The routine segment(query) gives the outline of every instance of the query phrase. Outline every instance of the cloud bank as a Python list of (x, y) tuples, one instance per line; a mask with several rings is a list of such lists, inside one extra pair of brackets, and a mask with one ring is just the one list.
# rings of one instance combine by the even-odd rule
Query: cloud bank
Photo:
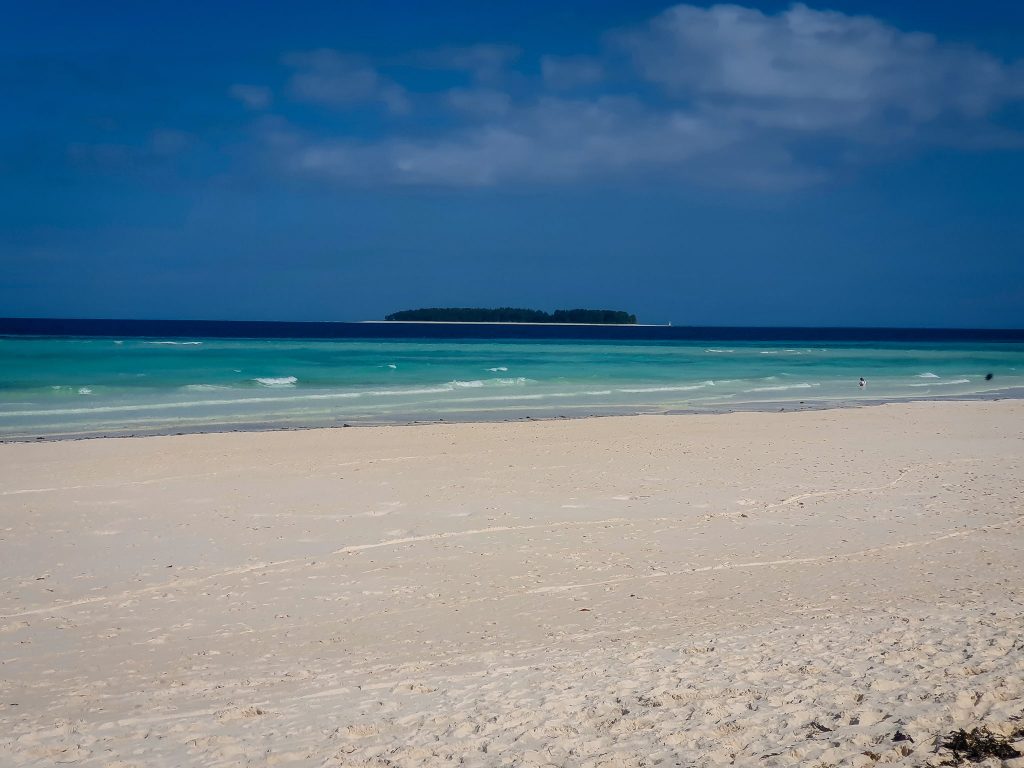
[[(514, 46), (487, 44), (410, 54), (404, 67), (447, 71), (464, 80), (441, 90), (418, 89), (382, 72), (386, 65), (345, 52), (321, 50), (288, 54), (283, 63), (291, 71), (287, 95), (291, 100), (342, 111), (373, 106), (408, 119), (370, 134), (331, 133), (304, 125), (283, 110), (264, 149), (282, 172), (340, 183), (475, 187), (514, 183), (558, 184), (588, 179), (656, 175), (705, 184), (772, 189), (812, 185), (861, 162), (931, 146), (981, 147), (1022, 146), (1020, 134), (999, 122), (1001, 109), (1024, 99), (1024, 63), (1008, 63), (975, 48), (945, 43), (926, 33), (900, 31), (880, 19), (796, 6), (775, 15), (734, 5), (699, 6), (677, 5), (632, 28), (608, 31), (600, 56), (543, 55), (530, 59)], [(253, 108), (269, 107), (272, 94), (236, 85), (231, 94)]]

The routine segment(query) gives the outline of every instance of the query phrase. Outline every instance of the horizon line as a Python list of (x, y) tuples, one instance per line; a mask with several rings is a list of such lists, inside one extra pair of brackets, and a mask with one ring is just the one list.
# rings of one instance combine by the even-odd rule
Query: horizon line
[(105, 317), (3, 316), (0, 320), (0, 325), (8, 323), (36, 322), (151, 323), (216, 323), (302, 325), (361, 325), (368, 324), (391, 325), (483, 325), (494, 326), (597, 327), (703, 329), (824, 330), (960, 331), (994, 331), (1019, 333), (1024, 334), (1024, 327), (992, 326), (876, 325), (715, 325), (660, 323), (554, 323), (475, 321), (401, 321), (378, 319), (350, 320), (283, 320), (249, 319)]

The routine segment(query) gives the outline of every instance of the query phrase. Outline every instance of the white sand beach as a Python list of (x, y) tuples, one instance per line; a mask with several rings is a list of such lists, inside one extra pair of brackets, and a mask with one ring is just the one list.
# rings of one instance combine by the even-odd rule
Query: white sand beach
[(810, 412), (636, 417), (106, 439), (0, 445), (0, 766), (441, 766), (938, 765), (951, 754), (936, 747), (952, 729), (984, 726), (1017, 742), (1024, 700), (1024, 400), (992, 402), (924, 402)]

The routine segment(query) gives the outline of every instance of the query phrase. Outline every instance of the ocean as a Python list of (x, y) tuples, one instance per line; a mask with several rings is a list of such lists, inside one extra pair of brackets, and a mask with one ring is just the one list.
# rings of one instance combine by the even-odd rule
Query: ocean
[(774, 329), (571, 326), (523, 326), (404, 324), (189, 323), (128, 321), (0, 321), (0, 439), (17, 439), (397, 423), (570, 417), (614, 414), (800, 408), (910, 399), (1017, 396), (1024, 391), (1024, 333), (1012, 331), (853, 329)]

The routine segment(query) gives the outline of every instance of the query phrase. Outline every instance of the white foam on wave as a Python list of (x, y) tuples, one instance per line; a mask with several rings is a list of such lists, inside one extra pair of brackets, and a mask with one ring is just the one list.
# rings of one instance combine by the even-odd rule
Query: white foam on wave
[(124, 344), (124, 341), (122, 340), (115, 340), (112, 342), (116, 345), (120, 345)]
[(733, 353), (736, 351), (733, 349), (724, 349), (712, 348), (708, 348), (703, 351), (710, 353)]
[(181, 346), (195, 346), (202, 345), (203, 342), (199, 341), (147, 341), (146, 344), (158, 345)]
[(294, 386), (298, 381), (295, 376), (287, 376), (285, 377), (258, 377), (252, 380), (262, 385), (269, 387), (275, 387)]
[(397, 364), (391, 363), (385, 365), (385, 367), (386, 367), (390, 369), (397, 369)]
[(606, 390), (573, 391), (561, 392), (549, 392), (533, 394), (512, 394), (488, 396), (484, 397), (459, 398), (458, 402), (462, 403), (467, 402), (497, 401), (504, 400), (533, 400), (563, 398), (574, 398), (584, 396), (608, 396), (613, 394), (613, 390)]
[(756, 387), (751, 389), (743, 390), (744, 393), (775, 391), (782, 391), (796, 389), (806, 389), (820, 386), (820, 383), (810, 383), (804, 382), (798, 384), (763, 387)]
[(615, 391), (625, 393), (644, 393), (665, 392), (690, 391), (702, 389), (711, 386), (715, 386), (715, 382), (710, 380), (699, 384), (689, 385), (652, 387), (636, 388), (621, 388)]
[[(14, 411), (0, 412), (0, 418), (132, 412), (153, 410), (186, 409), (220, 406), (244, 406), (260, 404), (282, 404), (310, 401), (345, 400), (369, 397), (396, 397), (451, 393), (460, 389), (454, 381), (442, 385), (410, 388), (310, 393), (304, 394), (177, 401), (88, 407)], [(291, 389), (297, 381), (296, 377), (264, 377), (253, 380), (270, 389)], [(469, 387), (475, 389), (481, 386), (518, 386), (530, 383), (530, 379), (520, 377), (512, 379), (494, 379)], [(198, 384), (181, 387), (193, 391), (213, 391), (221, 388), (216, 385)], [(73, 388), (54, 384), (53, 389), (57, 390)], [(586, 394), (610, 394), (609, 390)], [(79, 389), (80, 394), (92, 394), (92, 389), (85, 392)], [(531, 395), (520, 399), (538, 399)], [(230, 386), (223, 390), (232, 390)]]
[(945, 381), (910, 384), (911, 387), (923, 387), (942, 386), (964, 384), (970, 383), (971, 380), (967, 378), (962, 378), (953, 380)]
[(278, 403), (355, 398), (360, 397), (362, 393), (356, 392), (344, 392), (275, 397), (254, 397), (193, 401), (178, 401), (170, 402), (55, 409), (28, 411), (14, 411), (0, 412), (0, 418), (11, 417), (62, 415), (128, 412), (175, 409), (188, 409), (205, 406), (221, 406), (244, 405), (259, 403)]
[(917, 375), (918, 378), (940, 378), (939, 376), (931, 372), (925, 372)]
[(82, 387), (78, 389), (78, 395), (89, 395), (93, 394), (93, 390), (88, 387)]
[(547, 397), (558, 396), (555, 394), (530, 394), (514, 395), (510, 394), (508, 395), (501, 395), (461, 398), (456, 402), (461, 403), (482, 402), (505, 401), (540, 400)]
[(187, 391), (217, 391), (230, 389), (230, 387), (222, 385), (204, 384), (190, 384), (182, 387), (182, 390)]
[(487, 386), (519, 386), (527, 384), (531, 381), (524, 377), (517, 377), (515, 378), (498, 378), (486, 380), (455, 380), (448, 382), (447, 386), (452, 389), (480, 388)]
[(486, 369), (491, 372), (507, 372), (509, 367), (503, 366), (499, 366)]
[(417, 388), (407, 389), (373, 390), (362, 392), (348, 393), (352, 396), (361, 396), (364, 394), (374, 396), (397, 396), (421, 394), (431, 394), (449, 392), (453, 391), (453, 387), (446, 385), (436, 387)]

